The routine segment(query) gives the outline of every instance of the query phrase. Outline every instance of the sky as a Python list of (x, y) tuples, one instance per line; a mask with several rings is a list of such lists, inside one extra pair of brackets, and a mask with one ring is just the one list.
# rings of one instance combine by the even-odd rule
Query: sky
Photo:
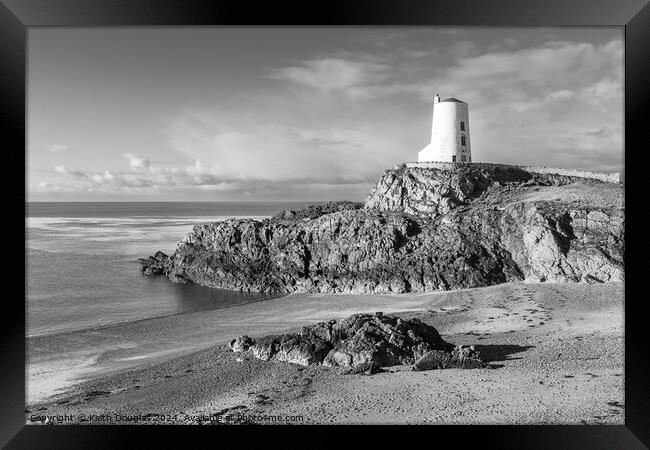
[(623, 171), (623, 28), (333, 27), (154, 27), (150, 28), (32, 28), (28, 29), (27, 196), (29, 201), (281, 201), (364, 200), (382, 173), (398, 163), (417, 160), (417, 153), (430, 142), (433, 96), (456, 97), (468, 103), (473, 161), (572, 168), (609, 172)]

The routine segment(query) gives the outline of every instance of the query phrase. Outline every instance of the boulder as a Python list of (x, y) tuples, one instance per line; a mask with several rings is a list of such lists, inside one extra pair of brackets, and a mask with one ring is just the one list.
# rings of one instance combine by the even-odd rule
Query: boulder
[(253, 339), (245, 335), (232, 340), (229, 345), (230, 349), (234, 352), (240, 352), (247, 351), (255, 342)]
[(306, 335), (302, 334), (291, 334), (283, 336), (278, 346), (275, 358), (280, 361), (299, 364), (304, 366), (321, 363), (332, 347), (332, 344), (328, 341), (311, 334)]
[(253, 340), (244, 335), (231, 342), (231, 349), (247, 349), (257, 358), (265, 361), (274, 360), (304, 365), (320, 365), (350, 369), (344, 373), (376, 373), (379, 367), (416, 364), (422, 371), (426, 367), (436, 368), (459, 367), (469, 368), (482, 366), (480, 356), (473, 347), (460, 346), (456, 347), (443, 340), (435, 328), (415, 318), (407, 320), (379, 313), (373, 314), (355, 314), (338, 322), (334, 320), (303, 327), (300, 332), (268, 336)]
[(416, 361), (412, 368), (415, 371), (422, 371), (439, 369), (456, 368), (468, 369), (485, 367), (485, 363), (481, 358), (479, 352), (475, 350), (474, 346), (467, 346), (461, 345), (453, 348), (451, 352), (446, 352), (438, 350), (433, 350), (426, 353)]
[(413, 370), (417, 371), (428, 370), (444, 369), (450, 367), (451, 357), (451, 353), (437, 350), (433, 350), (425, 354), (417, 360), (413, 366)]
[(446, 351), (451, 350), (451, 346), (442, 339), (434, 327), (423, 323), (416, 318), (407, 320), (377, 313), (373, 315), (367, 314), (355, 314), (334, 325), (332, 331), (337, 341), (335, 347), (327, 356), (324, 361), (324, 365), (350, 367), (365, 363), (375, 363), (381, 366), (390, 366), (400, 364), (412, 364), (417, 357), (424, 353), (434, 349), (438, 349)]
[(273, 356), (277, 353), (279, 345), (282, 339), (282, 336), (267, 336), (262, 338), (256, 339), (255, 343), (250, 347), (252, 354), (257, 358), (266, 361), (270, 360)]

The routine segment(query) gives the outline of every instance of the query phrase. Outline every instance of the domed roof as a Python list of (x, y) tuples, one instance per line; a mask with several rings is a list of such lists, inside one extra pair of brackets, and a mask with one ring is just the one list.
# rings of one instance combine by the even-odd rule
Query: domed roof
[(455, 98), (451, 97), (440, 101), (441, 102), (452, 102), (463, 103), (467, 103)]

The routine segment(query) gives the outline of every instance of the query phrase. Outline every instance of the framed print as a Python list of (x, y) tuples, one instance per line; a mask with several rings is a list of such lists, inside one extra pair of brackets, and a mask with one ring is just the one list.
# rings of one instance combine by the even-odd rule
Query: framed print
[[(252, 5), (227, 1), (2, 1), (3, 113), (10, 173), (24, 166), (24, 192), (12, 187), (8, 196), (24, 204), (24, 304), (13, 299), (3, 332), (3, 444), (10, 448), (123, 447), (137, 431), (167, 441), (172, 433), (206, 433), (196, 430), (281, 432), (335, 426), (404, 426), (405, 435), (434, 432), (500, 448), (644, 448), (647, 443), (647, 353), (639, 263), (640, 175), (648, 97), (650, 8), (645, 1), (601, 2), (422, 1)], [(7, 253), (7, 267), (15, 270), (14, 258)]]

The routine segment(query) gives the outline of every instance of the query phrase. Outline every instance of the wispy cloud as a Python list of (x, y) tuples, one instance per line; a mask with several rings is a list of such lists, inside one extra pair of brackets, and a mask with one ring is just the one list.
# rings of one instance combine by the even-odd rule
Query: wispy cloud
[[(440, 67), (437, 58), (441, 49), (411, 48), (400, 52), (360, 53), (336, 57), (307, 60), (296, 65), (273, 70), (268, 77), (323, 91), (337, 91), (346, 93), (353, 100), (367, 100), (398, 95), (415, 95), (428, 102), (435, 91), (447, 92), (471, 100), (475, 106), (490, 102), (526, 101), (537, 102), (549, 95), (548, 100), (564, 100), (571, 90), (581, 90), (581, 94), (595, 102), (602, 98), (610, 99), (612, 95), (620, 95), (622, 91), (622, 63), (623, 47), (620, 38), (599, 46), (584, 42), (550, 41), (514, 51), (506, 50), (489, 52), (482, 51), (476, 42), (468, 39), (454, 42), (443, 51), (450, 63)], [(455, 33), (462, 30), (450, 29), (444, 32)], [(514, 45), (516, 41), (510, 38), (509, 45)]]
[(304, 61), (298, 65), (275, 69), (269, 74), (269, 78), (288, 81), (322, 91), (344, 91), (354, 87), (382, 82), (387, 76), (388, 66), (383, 63), (358, 61), (336, 58), (322, 58)]
[(509, 101), (516, 100), (535, 99), (557, 91), (579, 88), (589, 84), (603, 83), (607, 80), (612, 83), (603, 86), (595, 95), (605, 94), (604, 89), (609, 87), (608, 94), (617, 89), (620, 95), (622, 76), (622, 42), (618, 39), (607, 44), (598, 46), (588, 43), (560, 42), (548, 42), (541, 45), (512, 52), (498, 52), (460, 59), (456, 64), (450, 67), (438, 81), (442, 88), (461, 93), (480, 104), (492, 101), (505, 104)]

